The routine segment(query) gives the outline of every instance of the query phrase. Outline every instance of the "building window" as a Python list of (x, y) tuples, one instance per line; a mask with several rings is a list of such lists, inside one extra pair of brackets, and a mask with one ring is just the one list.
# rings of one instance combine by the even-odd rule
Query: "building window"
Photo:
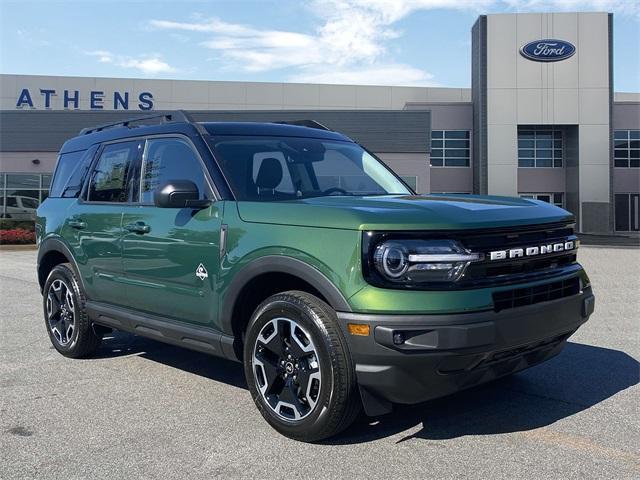
[(431, 166), (438, 167), (470, 167), (470, 132), (466, 130), (432, 130), (431, 151)]
[(614, 214), (615, 216), (615, 231), (640, 231), (640, 194), (636, 193), (630, 194), (615, 194)]
[(628, 168), (640, 168), (640, 130), (616, 130), (614, 133), (614, 159), (615, 167)]
[(539, 200), (554, 204), (554, 205), (564, 209), (564, 193), (520, 193), (520, 198), (526, 198)]
[(401, 179), (415, 191), (417, 191), (417, 176), (401, 176)]
[(34, 221), (37, 208), (41, 202), (47, 198), (52, 175), (34, 174), (4, 174), (0, 173), (0, 218), (8, 220), (23, 221)]
[(540, 168), (563, 167), (563, 133), (561, 130), (545, 129), (538, 129), (526, 128), (518, 131), (518, 167), (536, 167)]

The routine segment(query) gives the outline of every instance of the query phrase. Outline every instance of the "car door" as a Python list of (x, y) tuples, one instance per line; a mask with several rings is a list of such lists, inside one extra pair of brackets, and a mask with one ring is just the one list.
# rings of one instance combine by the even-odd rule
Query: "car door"
[(89, 176), (88, 183), (78, 201), (72, 205), (67, 213), (63, 236), (74, 251), (74, 255), (83, 279), (88, 298), (93, 301), (121, 305), (127, 303), (126, 287), (123, 283), (122, 249), (121, 245), (122, 233), (122, 215), (129, 202), (133, 184), (135, 166), (142, 153), (143, 140), (108, 143), (100, 151)]
[(189, 180), (195, 183), (202, 199), (213, 199), (213, 191), (202, 161), (193, 144), (185, 137), (158, 137), (147, 139), (141, 163), (138, 204), (127, 209), (123, 217), (123, 263), (128, 285), (129, 306), (142, 312), (199, 325), (212, 325), (218, 308), (215, 288), (220, 258), (220, 234), (222, 219), (221, 203), (214, 202), (205, 209), (181, 208), (159, 208), (154, 205), (154, 194), (158, 186), (168, 181)]

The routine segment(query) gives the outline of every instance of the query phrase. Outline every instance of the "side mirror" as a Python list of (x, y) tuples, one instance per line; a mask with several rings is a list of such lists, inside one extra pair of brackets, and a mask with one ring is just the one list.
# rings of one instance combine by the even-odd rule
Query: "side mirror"
[(157, 188), (154, 194), (154, 202), (157, 207), (164, 208), (187, 208), (202, 209), (211, 205), (211, 200), (206, 199), (204, 200), (200, 199), (198, 188), (195, 183), (189, 180), (176, 180), (163, 183)]

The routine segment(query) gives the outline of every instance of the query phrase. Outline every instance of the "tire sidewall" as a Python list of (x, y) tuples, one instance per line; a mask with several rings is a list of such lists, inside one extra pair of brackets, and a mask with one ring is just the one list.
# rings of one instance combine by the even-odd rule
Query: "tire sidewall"
[[(322, 321), (314, 311), (302, 302), (293, 302), (287, 299), (287, 295), (279, 294), (267, 300), (256, 309), (249, 323), (245, 340), (244, 355), (245, 376), (252, 396), (259, 410), (263, 416), (274, 428), (288, 436), (295, 438), (303, 432), (307, 435), (322, 429), (325, 417), (331, 414), (333, 404), (335, 383), (335, 350), (331, 345), (330, 338)], [(288, 318), (295, 321), (308, 332), (316, 349), (321, 371), (321, 386), (318, 401), (313, 412), (303, 419), (295, 421), (284, 419), (275, 413), (266, 402), (256, 385), (252, 360), (256, 339), (259, 333), (268, 322), (279, 317)]]

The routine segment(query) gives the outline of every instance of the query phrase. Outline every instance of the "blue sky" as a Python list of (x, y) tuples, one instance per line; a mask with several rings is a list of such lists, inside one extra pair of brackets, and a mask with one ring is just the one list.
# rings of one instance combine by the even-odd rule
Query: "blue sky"
[(470, 28), (479, 14), (524, 11), (614, 11), (614, 79), (616, 91), (640, 91), (640, 2), (633, 0), (398, 0), (163, 1), (55, 1), (3, 0), (0, 4), (0, 73), (118, 77), (372, 84), (393, 85), (430, 85), (452, 87), (470, 87)]

